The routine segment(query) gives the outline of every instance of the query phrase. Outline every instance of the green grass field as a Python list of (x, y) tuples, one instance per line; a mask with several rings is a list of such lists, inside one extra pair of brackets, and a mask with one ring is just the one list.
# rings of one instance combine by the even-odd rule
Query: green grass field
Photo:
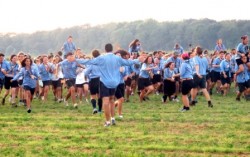
[(52, 101), (46, 104), (40, 104), (39, 100), (35, 99), (33, 103), (32, 114), (27, 114), (23, 105), (13, 109), (8, 103), (0, 108), (0, 156), (103, 156), (187, 156), (250, 156), (250, 103), (243, 100), (240, 102), (235, 102), (235, 95), (232, 94), (226, 97), (222, 97), (215, 94), (213, 97), (214, 108), (208, 108), (205, 100), (203, 96), (199, 96), (197, 106), (191, 108), (191, 111), (183, 113), (178, 111), (182, 107), (181, 103), (171, 102), (163, 105), (159, 96), (154, 95), (150, 96), (151, 100), (143, 103), (139, 105), (137, 96), (131, 97), (131, 103), (124, 103), (124, 117), (121, 121), (117, 118), (117, 125), (106, 128), (103, 126), (104, 122), (104, 115), (92, 115), (92, 109), (91, 105), (86, 103), (82, 105), (77, 109), (73, 109), (73, 107), (65, 107), (63, 103), (59, 104)]

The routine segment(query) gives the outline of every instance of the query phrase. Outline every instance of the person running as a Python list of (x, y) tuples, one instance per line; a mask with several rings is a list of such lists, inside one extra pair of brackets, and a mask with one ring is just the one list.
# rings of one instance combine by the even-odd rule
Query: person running
[(225, 56), (225, 60), (224, 60), (220, 63), (221, 73), (221, 81), (222, 85), (221, 88), (223, 92), (223, 96), (226, 96), (229, 90), (231, 82), (231, 67), (230, 60), (231, 58), (230, 53), (226, 53)]
[[(90, 100), (93, 108), (93, 114), (101, 113), (102, 111), (102, 100), (99, 96), (99, 92), (100, 76), (100, 71), (99, 66), (95, 65), (89, 65), (86, 70), (85, 72), (85, 76), (88, 76), (89, 80)], [(99, 56), (100, 56), (100, 52), (97, 50), (93, 50), (92, 52), (92, 56), (95, 58)], [(97, 111), (96, 104), (98, 104), (98, 109)]]
[[(55, 69), (51, 77), (52, 83), (52, 87), (54, 96), (58, 103), (61, 103), (63, 101), (62, 96), (62, 84), (61, 82), (63, 78), (63, 74), (61, 68), (61, 66), (59, 69)], [(61, 62), (62, 61), (60, 57), (57, 55), (56, 55), (53, 60), (53, 67), (57, 67), (59, 62)]]
[(66, 57), (68, 59), (63, 60), (62, 62), (58, 63), (57, 69), (59, 69), (61, 67), (68, 90), (68, 91), (64, 100), (65, 105), (68, 106), (68, 99), (71, 97), (74, 109), (78, 107), (78, 104), (76, 102), (75, 88), (76, 74), (76, 70), (77, 68), (80, 64), (76, 62), (75, 58), (74, 57), (73, 53), (68, 53)]
[(94, 64), (99, 66), (100, 70), (100, 97), (102, 98), (105, 115), (105, 119), (106, 119), (104, 126), (107, 127), (111, 125), (115, 125), (116, 124), (114, 114), (114, 106), (115, 108), (114, 101), (115, 89), (116, 89), (120, 82), (120, 70), (119, 70), (121, 66), (129, 66), (136, 63), (144, 61), (146, 57), (145, 55), (141, 55), (137, 60), (127, 60), (120, 58), (122, 57), (116, 56), (113, 52), (113, 47), (111, 43), (105, 45), (105, 48), (106, 54), (98, 57), (92, 60), (80, 59), (75, 61), (79, 63), (80, 64)]
[(18, 88), (18, 82), (16, 81), (11, 82), (11, 81), (15, 75), (19, 72), (19, 65), (17, 63), (17, 56), (15, 55), (11, 55), (10, 60), (10, 62), (8, 62), (7, 66), (2, 68), (3, 69), (2, 71), (5, 75), (4, 83), (5, 91), (6, 89), (4, 96), (2, 100), (2, 104), (5, 104), (5, 100), (8, 95), (11, 89), (11, 103), (12, 107), (17, 107), (16, 100), (15, 102), (17, 91), (16, 93), (16, 88)]
[(4, 58), (5, 55), (2, 53), (0, 53), (0, 70), (1, 68), (0, 75), (0, 94), (4, 85), (4, 79), (5, 77), (4, 72), (4, 68), (5, 70), (8, 64), (7, 62)]
[(41, 59), (41, 63), (38, 67), (40, 76), (41, 76), (42, 84), (43, 84), (42, 88), (42, 92), (40, 93), (40, 97), (41, 97), (43, 102), (47, 102), (48, 98), (49, 88), (51, 84), (51, 74), (53, 74), (55, 70), (55, 67), (53, 67), (53, 64), (48, 62), (49, 61), (47, 56), (43, 56)]
[(202, 49), (199, 47), (195, 47), (196, 55), (193, 59), (194, 64), (195, 68), (195, 72), (193, 77), (194, 81), (193, 86), (191, 93), (191, 105), (195, 106), (194, 105), (196, 104), (195, 99), (197, 95), (198, 91), (198, 89), (199, 87), (202, 91), (205, 97), (208, 102), (208, 107), (213, 107), (210, 96), (207, 90), (206, 85), (206, 72), (208, 68), (208, 63), (206, 58), (204, 58), (202, 53), (203, 53)]
[(22, 85), (25, 93), (25, 98), (27, 106), (27, 112), (30, 113), (31, 113), (31, 103), (33, 99), (33, 97), (37, 83), (37, 81), (40, 77), (38, 70), (34, 65), (33, 67), (32, 60), (29, 58), (25, 58), (22, 62), (22, 67), (20, 71), (11, 81), (12, 82), (13, 82), (19, 79), (17, 78), (23, 77), (23, 81)]
[[(236, 98), (236, 101), (240, 101), (240, 98), (243, 92), (244, 93), (246, 97), (250, 94), (250, 79), (248, 73), (248, 68), (246, 64), (247, 62), (247, 57), (243, 55), (241, 55), (241, 63), (240, 65), (236, 65), (236, 73), (235, 71), (236, 77), (236, 81), (238, 85), (239, 89), (239, 93), (238, 91)], [(247, 97), (246, 98), (246, 99), (250, 99)]]

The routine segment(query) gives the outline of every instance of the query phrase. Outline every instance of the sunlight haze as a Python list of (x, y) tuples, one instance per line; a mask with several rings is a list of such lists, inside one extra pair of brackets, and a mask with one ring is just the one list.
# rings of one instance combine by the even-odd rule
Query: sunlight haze
[(89, 24), (93, 26), (100, 24), (104, 24), (112, 22), (122, 22), (126, 21), (128, 22), (137, 20), (154, 19), (158, 21), (180, 21), (184, 19), (198, 19), (207, 18), (219, 21), (236, 19), (237, 20), (250, 20), (250, 14), (242, 12), (245, 5), (246, 6), (250, 6), (250, 1), (248, 0), (229, 1), (221, 0), (204, 0), (200, 1), (194, 0), (149, 0), (145, 1), (123, 0), (104, 0), (106, 1), (98, 0), (85, 1), (77, 0), (62, 0), (58, 1), (52, 0), (44, 0), (40, 1), (34, 0), (0, 0), (0, 16), (1, 22), (0, 29), (0, 33), (14, 32), (19, 33), (31, 33), (37, 31), (51, 30), (59, 28), (64, 28), (79, 25)]

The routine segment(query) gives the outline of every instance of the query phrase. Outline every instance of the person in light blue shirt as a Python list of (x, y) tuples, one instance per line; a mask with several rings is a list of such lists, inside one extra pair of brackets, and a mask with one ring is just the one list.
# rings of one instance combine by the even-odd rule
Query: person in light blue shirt
[[(100, 70), (100, 97), (101, 97), (103, 101), (103, 105), (105, 113), (106, 121), (104, 125), (106, 127), (111, 125), (109, 124), (111, 124), (115, 125), (114, 112), (114, 98), (115, 90), (120, 82), (120, 72), (119, 70), (121, 66), (127, 66), (141, 62), (145, 60), (145, 55), (141, 55), (138, 59), (134, 60), (127, 60), (120, 58), (122, 57), (117, 56), (112, 52), (114, 47), (110, 44), (106, 44), (105, 47), (106, 54), (98, 57), (92, 60), (77, 59), (76, 62), (80, 64), (94, 64), (99, 66)], [(111, 119), (111, 123), (110, 123), (110, 119)]]
[(1, 67), (0, 76), (0, 94), (1, 92), (4, 84), (4, 80), (5, 76), (3, 70), (4, 72), (4, 68), (5, 70), (8, 65), (8, 63), (4, 58), (5, 55), (2, 53), (0, 53), (0, 69)]
[[(102, 112), (102, 100), (99, 96), (99, 92), (100, 76), (100, 69), (98, 65), (88, 65), (84, 75), (89, 77), (89, 86), (92, 108), (93, 106), (93, 114), (100, 113)], [(100, 56), (100, 52), (97, 50), (93, 50), (92, 52), (92, 56), (95, 58), (99, 56)], [(96, 106), (96, 102), (98, 105), (98, 110), (97, 112)], [(97, 100), (99, 101), (96, 101)]]
[(221, 85), (221, 80), (220, 73), (221, 75), (220, 71), (221, 72), (220, 64), (222, 61), (223, 59), (224, 61), (224, 51), (220, 51), (219, 53), (219, 57), (215, 57), (217, 58), (213, 59), (212, 64), (211, 74), (212, 74), (211, 80), (212, 82), (210, 90), (210, 94), (212, 94), (212, 91), (214, 87), (216, 84), (217, 82), (217, 88), (218, 90)]
[(231, 68), (232, 68), (230, 63), (231, 57), (230, 53), (226, 53), (225, 55), (225, 59), (220, 63), (221, 73), (221, 79), (223, 94), (223, 96), (227, 96), (226, 95), (229, 90), (229, 89), (231, 82)]
[(71, 52), (67, 54), (66, 59), (59, 63), (57, 69), (60, 67), (61, 67), (63, 74), (68, 90), (66, 97), (64, 100), (65, 105), (68, 106), (68, 104), (67, 100), (71, 97), (73, 104), (74, 108), (77, 108), (78, 106), (77, 102), (76, 104), (75, 90), (75, 86), (76, 78), (77, 74), (76, 71), (78, 67), (81, 67), (81, 63), (78, 63), (75, 58), (73, 54)]
[(163, 80), (164, 94), (162, 98), (164, 104), (166, 101), (168, 97), (170, 102), (171, 100), (172, 102), (172, 95), (173, 97), (176, 89), (176, 85), (175, 81), (176, 83), (175, 77), (177, 76), (174, 70), (175, 66), (173, 62), (169, 62), (166, 66), (166, 69), (165, 67), (163, 74), (164, 72)]
[(54, 68), (53, 64), (48, 62), (48, 58), (47, 56), (43, 56), (41, 59), (41, 63), (38, 67), (39, 73), (41, 77), (41, 79), (43, 83), (42, 92), (41, 91), (40, 96), (42, 96), (42, 101), (46, 102), (48, 97), (49, 87), (51, 84), (51, 74), (53, 74), (55, 70), (55, 66)]
[[(173, 56), (172, 56), (167, 59), (166, 64), (170, 62), (174, 62), (175, 64), (175, 73), (178, 74), (180, 69), (180, 65), (181, 65), (182, 61), (179, 57), (178, 58), (179, 54), (178, 52), (173, 52)], [(174, 78), (176, 79), (176, 91), (175, 96), (173, 100), (178, 102), (179, 101), (177, 97), (179, 94), (180, 82), (180, 78), (178, 77)]]
[(66, 58), (67, 54), (71, 52), (74, 53), (75, 50), (76, 52), (76, 47), (74, 43), (71, 41), (73, 40), (72, 36), (69, 36), (67, 40), (63, 45), (64, 56), (64, 60)]
[(181, 88), (182, 96), (182, 101), (184, 106), (183, 107), (181, 111), (184, 112), (190, 110), (189, 106), (189, 102), (188, 95), (190, 92), (193, 86), (193, 68), (189, 61), (190, 57), (188, 53), (183, 53), (181, 57), (182, 57), (183, 61), (180, 68), (180, 78), (182, 82), (182, 90)]
[(245, 56), (241, 56), (241, 58), (242, 64), (238, 65), (236, 65), (236, 73), (235, 71), (236, 77), (236, 82), (238, 83), (239, 91), (237, 94), (236, 99), (236, 101), (240, 101), (240, 96), (241, 98), (242, 93), (246, 93), (244, 94), (248, 96), (246, 97), (247, 99), (250, 93), (250, 79), (248, 73), (248, 68), (246, 64), (247, 62), (247, 57)]
[(141, 53), (142, 49), (140, 41), (137, 39), (133, 40), (129, 45), (129, 50), (128, 51), (130, 54), (135, 53), (138, 55), (140, 51)]
[(142, 68), (141, 66), (138, 82), (138, 91), (140, 91), (140, 96), (139, 94), (140, 102), (141, 102), (146, 99), (148, 99), (148, 97), (146, 97), (154, 91), (154, 88), (150, 79), (153, 77), (152, 71), (154, 68), (153, 63), (153, 59), (151, 55), (150, 54), (142, 65)]
[(173, 50), (175, 52), (179, 55), (183, 54), (184, 50), (182, 46), (181, 46), (177, 43), (176, 43)]
[[(7, 66), (2, 68), (4, 70), (2, 71), (5, 75), (4, 83), (5, 89), (6, 90), (4, 96), (2, 100), (2, 105), (6, 104), (5, 103), (5, 100), (6, 98), (9, 94), (11, 92), (11, 101), (12, 107), (17, 107), (17, 105), (15, 101), (16, 95), (16, 88), (18, 88), (18, 82), (16, 81), (11, 82), (11, 80), (19, 71), (19, 65), (17, 63), (17, 56), (15, 55), (11, 55), (10, 60), (10, 62), (8, 62)], [(11, 91), (10, 90), (11, 88)]]
[(11, 81), (12, 82), (18, 80), (18, 78), (23, 77), (23, 85), (22, 83), (23, 89), (24, 89), (26, 94), (24, 95), (26, 96), (27, 112), (30, 113), (31, 111), (31, 104), (35, 90), (37, 83), (37, 81), (40, 77), (38, 70), (32, 64), (32, 60), (29, 58), (25, 58), (22, 62), (22, 67), (19, 73), (15, 76), (14, 77)]
[(218, 39), (215, 47), (214, 51), (220, 52), (221, 51), (226, 51), (226, 47), (225, 46), (222, 42), (222, 39)]
[(159, 91), (158, 91), (162, 83), (162, 69), (160, 68), (160, 64), (159, 64), (160, 62), (158, 58), (154, 58), (154, 68), (152, 70), (153, 75), (152, 82), (153, 85), (155, 90), (156, 95), (159, 95)]
[(194, 81), (193, 88), (191, 92), (191, 105), (195, 105), (196, 103), (195, 99), (197, 95), (198, 91), (198, 89), (199, 87), (202, 91), (205, 97), (208, 102), (208, 107), (213, 107), (212, 102), (211, 104), (211, 99), (206, 87), (206, 72), (208, 68), (208, 62), (206, 58), (204, 57), (203, 56), (203, 51), (201, 47), (196, 47), (195, 49), (196, 55), (193, 60), (194, 60), (195, 71), (194, 76)]
[[(243, 56), (247, 55), (249, 49), (248, 44), (248, 40), (249, 40), (247, 35), (245, 35), (241, 37), (242, 42), (238, 44), (237, 49), (236, 47), (237, 54), (236, 61), (237, 65), (243, 64), (242, 63), (241, 56)], [(248, 61), (248, 58), (247, 59)]]

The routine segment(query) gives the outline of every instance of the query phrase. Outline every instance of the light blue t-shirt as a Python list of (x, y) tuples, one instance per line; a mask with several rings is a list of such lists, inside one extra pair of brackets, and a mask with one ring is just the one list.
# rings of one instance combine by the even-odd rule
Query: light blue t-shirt
[[(199, 68), (199, 74), (202, 75), (206, 75), (206, 72), (208, 68), (208, 63), (207, 59), (203, 57), (196, 56), (193, 58), (194, 64), (196, 67), (198, 64)], [(195, 72), (196, 74), (196, 71)]]

